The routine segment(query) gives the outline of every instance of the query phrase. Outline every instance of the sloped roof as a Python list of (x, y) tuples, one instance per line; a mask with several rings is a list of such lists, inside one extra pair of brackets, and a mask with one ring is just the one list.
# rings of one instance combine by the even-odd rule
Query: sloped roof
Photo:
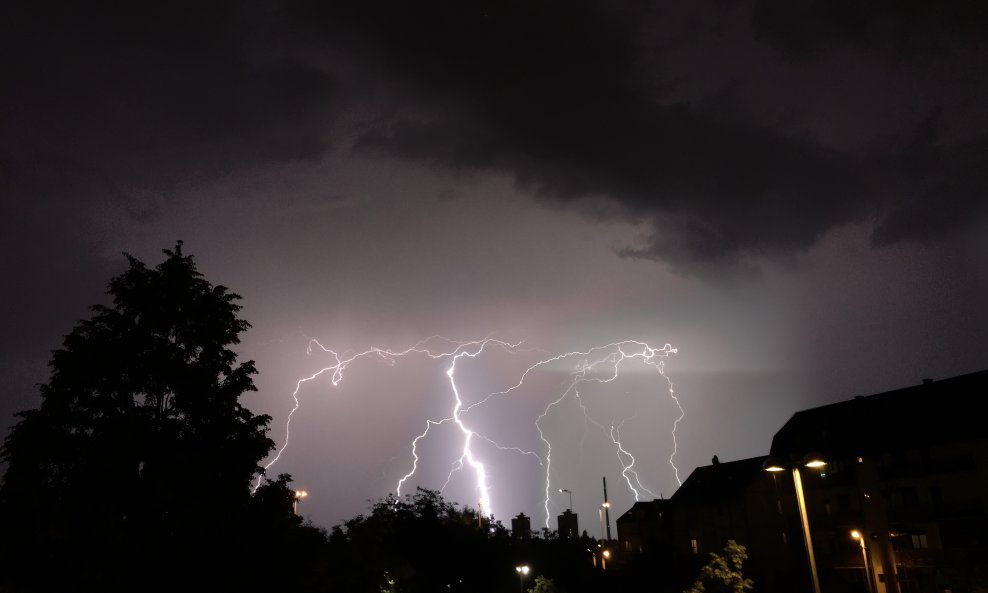
[(771, 450), (772, 456), (793, 457), (812, 452), (832, 456), (849, 456), (874, 453), (939, 442), (955, 442), (973, 439), (984, 439), (988, 435), (982, 415), (976, 412), (982, 403), (980, 399), (988, 394), (988, 370), (943, 380), (926, 382), (917, 385), (797, 412), (774, 436)]
[(714, 464), (696, 468), (679, 488), (670, 500), (677, 506), (717, 505), (736, 497), (738, 493), (754, 480), (763, 476), (762, 465), (766, 456), (752, 458)]
[(666, 509), (670, 502), (669, 500), (661, 499), (655, 499), (651, 501), (639, 501), (634, 503), (634, 505), (617, 519), (617, 523), (649, 521), (659, 518), (660, 514)]

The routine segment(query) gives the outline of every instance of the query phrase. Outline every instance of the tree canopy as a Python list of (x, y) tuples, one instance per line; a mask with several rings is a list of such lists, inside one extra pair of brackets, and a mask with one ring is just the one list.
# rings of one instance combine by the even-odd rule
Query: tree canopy
[(339, 590), (376, 592), (381, 588), (410, 592), (443, 590), (484, 591), (491, 589), (491, 579), (485, 567), (495, 563), (504, 555), (508, 538), (507, 531), (498, 524), (491, 531), (489, 521), (479, 517), (475, 510), (458, 506), (446, 501), (435, 491), (418, 489), (414, 495), (381, 500), (371, 506), (369, 514), (355, 517), (334, 528), (330, 537), (333, 552), (331, 561), (341, 568), (337, 573)]
[(0, 458), (8, 465), (0, 491), (0, 520), (18, 540), (12, 553), (31, 565), (33, 558), (73, 561), (99, 585), (109, 578), (84, 569), (92, 554), (123, 565), (117, 576), (146, 563), (140, 560), (156, 553), (195, 556), (193, 551), (216, 543), (216, 533), (227, 533), (251, 510), (250, 487), (261, 469), (258, 464), (274, 447), (266, 433), (269, 416), (255, 415), (240, 403), (240, 396), (255, 389), (252, 378), (256, 372), (253, 361), (238, 362), (234, 347), (249, 324), (238, 317), (240, 297), (222, 286), (214, 286), (201, 275), (180, 241), (155, 268), (127, 255), (128, 269), (109, 282), (110, 304), (93, 306), (91, 317), (78, 323), (51, 357), (49, 381), (40, 387), (41, 407), (23, 412), (0, 449)]
[(753, 580), (745, 578), (742, 569), (743, 564), (747, 557), (746, 548), (732, 540), (728, 540), (722, 555), (711, 553), (710, 560), (701, 570), (699, 575), (693, 585), (684, 593), (745, 593), (753, 588)]
[(563, 592), (606, 591), (603, 572), (592, 564), (590, 548), (597, 544), (588, 538), (567, 538), (513, 537), (501, 523), (478, 515), (477, 510), (445, 501), (439, 492), (419, 488), (412, 494), (380, 500), (371, 506), (369, 513), (355, 517), (334, 528), (329, 538), (331, 589), (353, 593), (413, 593), (434, 591), (488, 593), (519, 590), (520, 582), (515, 567), (526, 563), (534, 572), (522, 584), (534, 586), (540, 591), (552, 591), (551, 587)]

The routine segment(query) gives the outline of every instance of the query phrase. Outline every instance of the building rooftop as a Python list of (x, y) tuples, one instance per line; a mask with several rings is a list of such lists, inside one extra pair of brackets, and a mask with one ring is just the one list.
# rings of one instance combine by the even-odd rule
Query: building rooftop
[(745, 487), (763, 474), (762, 466), (766, 456), (757, 457), (729, 462), (720, 462), (707, 466), (697, 467), (679, 488), (670, 500), (674, 504), (703, 505), (720, 503), (733, 498)]
[(988, 395), (988, 369), (939, 381), (926, 380), (921, 384), (868, 396), (858, 396), (853, 399), (798, 412), (776, 433), (771, 446), (772, 455), (786, 457), (814, 452), (828, 456), (850, 456), (939, 442), (955, 442), (985, 437), (983, 418), (978, 412), (980, 396)]
[(638, 501), (627, 511), (617, 518), (616, 523), (621, 524), (627, 522), (637, 522), (654, 520), (660, 518), (661, 514), (669, 507), (670, 501), (663, 499), (657, 499), (650, 501)]

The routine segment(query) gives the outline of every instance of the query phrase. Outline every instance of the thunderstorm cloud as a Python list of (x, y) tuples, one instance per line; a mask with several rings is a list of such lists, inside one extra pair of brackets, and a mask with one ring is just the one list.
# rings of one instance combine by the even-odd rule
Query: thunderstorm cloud
[[(805, 251), (829, 231), (851, 222), (874, 224), (876, 241), (931, 240), (983, 220), (988, 159), (986, 125), (959, 130), (956, 123), (986, 83), (973, 75), (984, 62), (985, 10), (970, 1), (936, 12), (888, 2), (867, 9), (852, 3), (762, 1), (733, 7), (710, 1), (687, 8), (632, 2), (497, 2), (307, 2), (299, 0), (262, 6), (237, 3), (167, 3), (139, 9), (39, 2), (5, 8), (0, 50), (25, 59), (5, 61), (0, 138), (4, 184), (15, 193), (25, 177), (86, 175), (105, 186), (100, 195), (125, 194), (133, 217), (152, 216), (172, 191), (178, 171), (188, 183), (275, 164), (317, 159), (333, 148), (390, 156), (461, 172), (507, 173), (521, 189), (547, 204), (575, 208), (589, 216), (644, 224), (639, 240), (617, 248), (622, 255), (663, 260), (684, 273)], [(832, 70), (857, 62), (894, 62), (914, 76), (910, 97), (897, 97), (885, 109), (909, 112), (884, 130), (861, 122), (877, 119), (869, 95), (888, 93), (881, 78), (841, 81)], [(758, 74), (779, 68), (802, 96), (775, 95), (781, 85)], [(957, 75), (935, 71), (960, 54), (964, 59)], [(842, 95), (831, 111), (814, 93)]]

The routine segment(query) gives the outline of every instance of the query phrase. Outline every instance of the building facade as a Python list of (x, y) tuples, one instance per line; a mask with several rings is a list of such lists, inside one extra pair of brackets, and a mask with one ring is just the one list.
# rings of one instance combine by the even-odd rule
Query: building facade
[[(798, 468), (818, 583), (822, 592), (866, 591), (876, 593), (959, 593), (988, 589), (988, 431), (980, 411), (980, 397), (988, 394), (988, 370), (797, 412), (775, 435), (769, 456), (697, 467), (670, 500), (638, 503), (618, 520), (619, 538), (626, 553), (643, 553), (662, 545), (674, 565), (691, 571), (732, 539), (745, 546), (749, 555), (745, 570), (754, 580), (758, 591), (813, 591), (813, 581), (792, 468)], [(813, 470), (802, 465), (808, 455), (824, 457), (828, 465)], [(765, 472), (763, 466), (779, 464), (791, 471)]]

